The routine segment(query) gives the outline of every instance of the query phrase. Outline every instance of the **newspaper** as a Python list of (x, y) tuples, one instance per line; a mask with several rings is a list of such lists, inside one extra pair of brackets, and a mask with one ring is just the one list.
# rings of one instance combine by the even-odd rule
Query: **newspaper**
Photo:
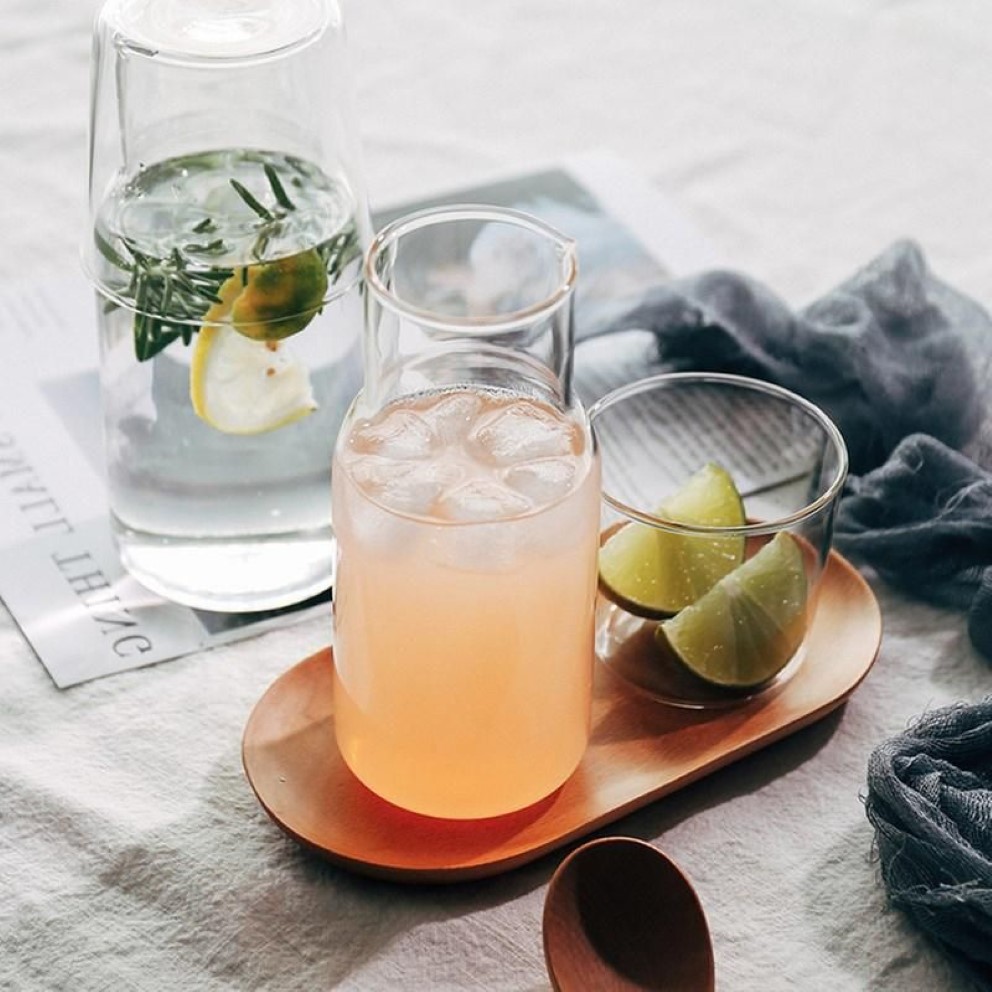
[[(217, 614), (169, 603), (147, 591), (124, 571), (118, 560), (107, 516), (100, 420), (97, 337), (93, 292), (80, 274), (78, 280), (60, 278), (57, 284), (14, 285), (0, 289), (0, 333), (5, 345), (5, 361), (0, 364), (0, 595), (57, 686), (62, 687), (183, 655), (327, 611), (330, 592), (293, 608), (261, 614)], [(659, 280), (709, 267), (720, 261), (678, 209), (625, 164), (607, 154), (589, 154), (483, 185), (377, 212), (376, 223), (437, 202), (476, 202), (512, 206), (538, 215), (578, 241), (580, 272), (575, 318), (580, 331), (606, 321), (623, 303)], [(588, 400), (614, 385), (643, 375), (652, 360), (650, 342), (635, 339), (620, 349), (593, 340), (577, 349), (576, 385)]]
[(716, 462), (730, 473), (752, 516), (767, 519), (776, 518), (809, 500), (808, 485), (820, 476), (824, 451), (823, 437), (810, 418), (785, 402), (756, 404), (746, 393), (705, 389), (693, 390), (690, 409), (686, 394), (654, 389), (623, 399), (622, 416), (606, 413), (595, 422), (604, 462), (604, 479), (609, 479), (612, 495), (628, 505), (647, 509), (656, 506), (664, 495), (674, 492), (705, 462)]

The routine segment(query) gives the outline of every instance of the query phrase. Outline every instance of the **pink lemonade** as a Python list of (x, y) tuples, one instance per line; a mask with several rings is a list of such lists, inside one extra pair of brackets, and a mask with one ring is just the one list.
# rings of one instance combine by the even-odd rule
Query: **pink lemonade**
[(526, 807), (553, 792), (577, 768), (589, 733), (600, 500), (599, 461), (587, 425), (544, 404), (507, 391), (460, 388), (403, 398), (368, 420), (357, 421), (339, 443), (333, 472), (333, 516), (339, 555), (335, 589), (335, 727), (340, 752), (355, 775), (374, 793), (407, 810), (443, 818), (482, 818)]

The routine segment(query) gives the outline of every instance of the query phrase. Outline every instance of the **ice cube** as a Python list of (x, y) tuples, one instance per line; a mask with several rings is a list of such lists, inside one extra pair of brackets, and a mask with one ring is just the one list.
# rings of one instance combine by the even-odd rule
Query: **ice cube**
[(555, 457), (526, 462), (512, 466), (504, 471), (503, 480), (515, 490), (526, 496), (536, 505), (546, 505), (564, 497), (570, 492), (574, 484), (577, 466), (574, 458)]
[(434, 513), (436, 504), (443, 492), (457, 486), (464, 477), (464, 471), (458, 465), (440, 462), (420, 462), (407, 465), (408, 470), (381, 492), (380, 503), (399, 512), (421, 516), (430, 516)]
[(352, 451), (359, 454), (375, 454), (396, 459), (424, 459), (430, 457), (437, 445), (437, 439), (428, 423), (415, 413), (407, 410), (394, 410), (380, 420), (375, 420), (356, 425), (349, 439), (349, 444)]
[(423, 516), (431, 515), (437, 501), (443, 492), (461, 483), (464, 477), (464, 470), (456, 464), (433, 461), (402, 461), (373, 455), (355, 459), (348, 468), (353, 479), (368, 496), (381, 505), (401, 513)]
[(463, 439), (467, 436), (477, 417), (482, 405), (482, 400), (478, 395), (465, 391), (457, 391), (442, 397), (431, 406), (420, 411), (419, 415), (431, 428), (442, 443), (449, 444)]
[(445, 492), (439, 503), (440, 512), (449, 520), (465, 522), (480, 522), (504, 519), (525, 513), (533, 507), (528, 498), (495, 480), (475, 478)]
[(472, 439), (476, 447), (497, 464), (503, 465), (572, 453), (576, 447), (576, 427), (531, 403), (521, 402), (511, 405), (487, 421), (475, 431)]
[(391, 484), (396, 479), (397, 475), (408, 469), (407, 464), (390, 459), (372, 455), (349, 458), (346, 462), (348, 471), (355, 483), (364, 491), (370, 495), (374, 495)]

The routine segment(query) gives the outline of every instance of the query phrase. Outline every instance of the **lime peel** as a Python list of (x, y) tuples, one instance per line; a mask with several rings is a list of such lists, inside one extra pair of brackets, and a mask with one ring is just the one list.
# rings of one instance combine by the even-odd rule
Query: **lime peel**
[(240, 288), (232, 301), (230, 312), (232, 326), (241, 334), (254, 340), (281, 340), (302, 331), (321, 310), (328, 287), (328, 275), (322, 258), (315, 248), (278, 259), (251, 264), (234, 273), (230, 280), (236, 280)]
[(800, 647), (806, 632), (807, 582), (803, 554), (797, 541), (788, 533), (780, 532), (757, 553), (718, 582), (707, 594), (656, 629), (655, 636), (662, 646), (669, 647), (677, 658), (695, 675), (712, 684), (735, 689), (749, 689), (770, 681), (785, 667)]
[[(633, 614), (655, 618), (671, 616), (695, 601), (744, 560), (744, 535), (731, 534), (697, 535), (675, 533), (635, 521), (626, 524), (609, 537), (601, 549), (599, 561), (601, 586), (607, 596)], [(693, 475), (680, 490), (662, 503), (654, 513), (659, 518), (682, 524), (707, 527), (740, 526), (746, 522), (743, 503), (731, 476), (720, 466), (710, 462)]]

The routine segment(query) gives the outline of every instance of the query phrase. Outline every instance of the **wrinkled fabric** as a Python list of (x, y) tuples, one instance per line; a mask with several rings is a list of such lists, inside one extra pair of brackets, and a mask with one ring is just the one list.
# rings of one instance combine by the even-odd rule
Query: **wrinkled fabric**
[(882, 875), (892, 902), (906, 912), (921, 928), (958, 958), (983, 988), (992, 988), (992, 696), (972, 706), (956, 705), (928, 713), (904, 733), (886, 741), (872, 752), (868, 766), (866, 812), (875, 829)]
[(935, 602), (962, 607), (968, 611), (968, 632), (974, 644), (987, 658), (992, 656), (992, 475), (928, 435), (917, 434), (904, 439), (884, 465), (860, 478), (851, 478), (836, 520), (835, 543), (854, 560), (870, 562), (888, 582)]
[[(992, 128), (985, 126), (992, 6), (879, 0), (785, 6), (780, 0), (489, 3), (344, 2), (369, 188), (378, 204), (401, 203), (514, 170), (588, 144), (612, 148), (693, 213), (712, 242), (796, 300), (818, 296), (825, 272), (847, 273), (896, 231), (925, 232), (925, 248), (948, 279), (992, 300), (992, 202), (988, 196)], [(256, 801), (241, 769), (240, 739), (251, 708), (278, 675), (329, 640), (328, 615), (181, 659), (58, 691), (8, 613), (0, 614), (0, 990), (18, 992), (549, 992), (540, 934), (546, 884), (568, 846), (496, 878), (454, 886), (398, 885), (362, 878), (305, 854), (276, 828)], [(887, 904), (866, 851), (872, 832), (857, 796), (869, 750), (925, 707), (988, 692), (985, 666), (946, 662), (961, 618), (880, 588), (886, 631), (880, 659), (842, 711), (600, 830), (650, 839), (681, 866), (696, 886), (713, 934), (719, 992), (973, 992), (944, 955)], [(0, 244), (0, 275), (8, 284), (40, 276), (58, 293), (70, 290), (85, 222), (87, 82), (94, 0), (0, 0), (0, 184), (6, 236)], [(611, 734), (639, 732), (618, 712)], [(76, 333), (91, 333), (89, 308), (80, 312)], [(251, 117), (248, 94), (230, 122)], [(592, 289), (589, 268), (580, 269), (579, 286)]]
[(848, 445), (851, 475), (837, 520), (836, 547), (899, 587), (936, 603), (951, 603), (968, 611), (968, 632), (977, 649), (992, 660), (992, 490), (989, 473), (963, 452), (979, 452), (987, 445), (992, 323), (984, 308), (932, 275), (917, 244), (901, 240), (825, 297), (795, 312), (769, 289), (744, 275), (722, 271), (710, 272), (654, 288), (601, 332), (648, 330), (655, 335), (660, 360), (670, 369), (731, 372), (772, 381), (815, 401), (837, 424)]
[(923, 431), (953, 448), (963, 447), (977, 432), (986, 414), (987, 398), (982, 394), (967, 341), (987, 339), (992, 350), (992, 320), (978, 304), (931, 275), (919, 246), (901, 240), (835, 290), (797, 313), (765, 286), (745, 275), (724, 271), (709, 272), (656, 287), (604, 329), (603, 334), (643, 328), (656, 334), (660, 359), (677, 369), (731, 372), (766, 379), (804, 395), (824, 409), (838, 425), (848, 445), (852, 472), (858, 475), (881, 464), (904, 436)]

